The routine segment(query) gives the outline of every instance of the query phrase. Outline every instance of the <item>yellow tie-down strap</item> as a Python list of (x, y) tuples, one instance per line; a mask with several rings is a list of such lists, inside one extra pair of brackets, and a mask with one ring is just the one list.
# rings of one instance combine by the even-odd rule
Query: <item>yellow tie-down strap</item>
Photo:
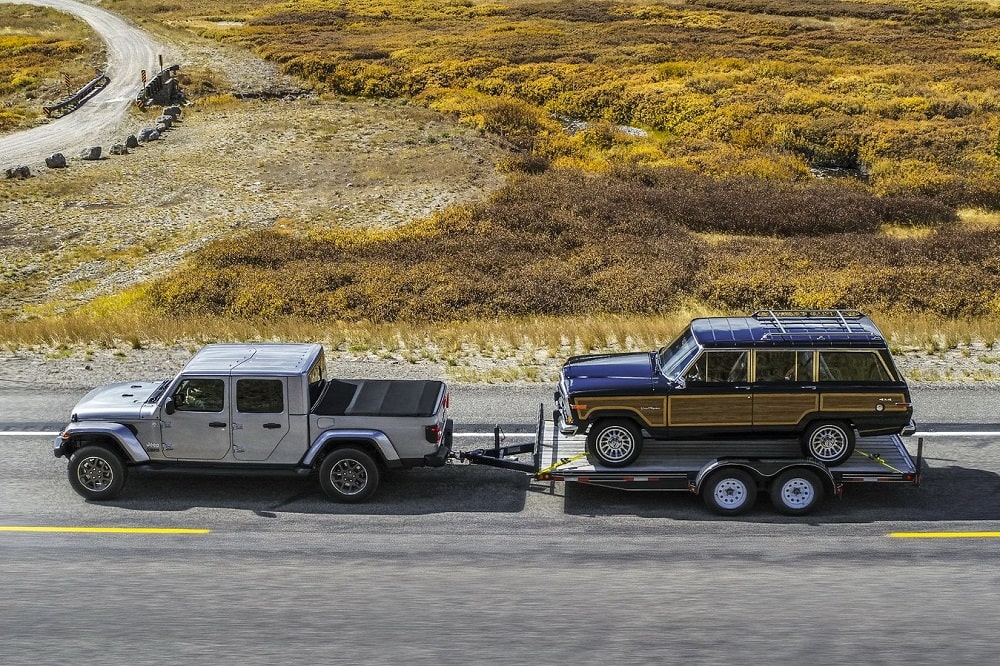
[(559, 459), (557, 462), (550, 466), (539, 471), (536, 475), (540, 478), (547, 475), (556, 469), (562, 466), (575, 461), (579, 459), (587, 457), (588, 454), (586, 452), (571, 457)]
[(900, 470), (886, 462), (882, 456), (878, 454), (870, 454), (855, 448), (855, 452), (897, 473), (902, 474), (906, 473)]

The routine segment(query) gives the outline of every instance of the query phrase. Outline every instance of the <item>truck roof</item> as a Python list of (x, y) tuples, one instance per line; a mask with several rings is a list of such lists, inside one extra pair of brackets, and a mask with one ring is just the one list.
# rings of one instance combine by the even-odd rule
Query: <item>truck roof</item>
[(698, 343), (704, 347), (770, 346), (802, 346), (885, 347), (886, 343), (881, 333), (872, 320), (856, 310), (761, 310), (748, 317), (711, 317), (695, 319), (691, 322), (690, 329)]
[(287, 375), (306, 374), (323, 352), (323, 346), (317, 343), (239, 343), (227, 344), (208, 344), (197, 352), (186, 365), (183, 372), (188, 373), (223, 373), (249, 375)]

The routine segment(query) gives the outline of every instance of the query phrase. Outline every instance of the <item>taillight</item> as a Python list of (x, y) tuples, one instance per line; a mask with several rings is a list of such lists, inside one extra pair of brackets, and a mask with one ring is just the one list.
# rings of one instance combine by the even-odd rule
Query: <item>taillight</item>
[(445, 409), (451, 408), (450, 407), (450, 393), (446, 393), (443, 400), (443, 405)]
[(425, 427), (425, 437), (428, 442), (433, 443), (438, 443), (441, 439), (443, 431), (442, 427), (437, 424), (436, 424)]

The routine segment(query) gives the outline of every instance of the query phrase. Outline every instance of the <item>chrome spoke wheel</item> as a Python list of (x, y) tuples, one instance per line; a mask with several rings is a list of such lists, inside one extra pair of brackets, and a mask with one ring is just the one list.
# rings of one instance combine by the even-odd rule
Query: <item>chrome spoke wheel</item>
[(831, 424), (823, 426), (814, 430), (809, 441), (810, 453), (819, 460), (825, 462), (836, 460), (843, 456), (849, 447), (849, 440), (847, 434), (841, 426)]
[(596, 446), (598, 456), (607, 462), (616, 463), (625, 460), (633, 453), (635, 446), (635, 441), (631, 433), (625, 428), (621, 426), (613, 426), (604, 429), (598, 436)]

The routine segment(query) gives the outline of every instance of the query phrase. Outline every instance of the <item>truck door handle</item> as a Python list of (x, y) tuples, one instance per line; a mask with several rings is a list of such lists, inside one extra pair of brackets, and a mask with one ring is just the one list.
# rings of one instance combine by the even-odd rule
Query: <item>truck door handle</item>
[(801, 387), (802, 389), (807, 390), (817, 390), (817, 386), (813, 385), (806, 385)]
[(269, 429), (277, 429), (281, 428), (281, 424), (277, 423), (264, 423), (262, 428)]
[(225, 428), (227, 424), (225, 422), (221, 422), (215, 421), (217, 422), (211, 422), (210, 421), (209, 426), (213, 428)]

